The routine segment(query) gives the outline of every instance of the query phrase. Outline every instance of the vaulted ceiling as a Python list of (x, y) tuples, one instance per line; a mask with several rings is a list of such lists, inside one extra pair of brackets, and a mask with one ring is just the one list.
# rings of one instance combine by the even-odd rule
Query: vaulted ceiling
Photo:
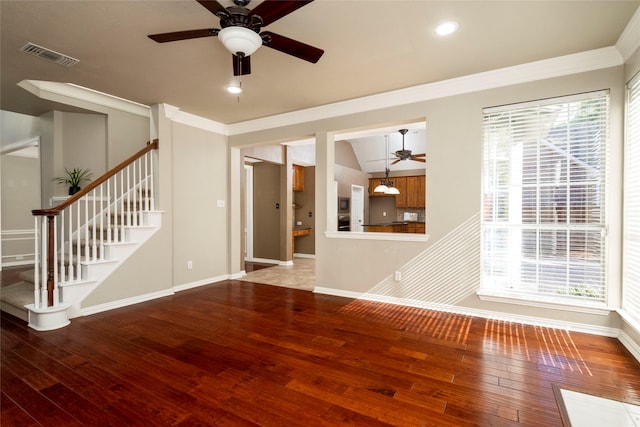
[[(148, 105), (164, 102), (178, 107), (183, 111), (228, 124), (319, 106), (384, 92), (491, 70), (615, 45), (640, 3), (636, 1), (537, 1), (316, 0), (264, 28), (322, 49), (326, 52), (316, 65), (263, 46), (252, 55), (252, 73), (242, 78), (244, 92), (238, 97), (227, 93), (224, 88), (232, 78), (232, 57), (215, 37), (158, 44), (148, 38), (148, 34), (199, 28), (219, 28), (219, 19), (194, 0), (130, 1), (113, 0), (59, 1), (2, 1), (0, 5), (1, 72), (0, 107), (4, 110), (36, 115), (51, 110), (51, 105), (18, 87), (17, 83), (25, 79), (68, 82)], [(28, 41), (78, 59), (79, 63), (71, 67), (57, 65), (18, 51)], [(448, 37), (437, 36), (432, 29), (444, 19), (459, 22), (459, 31)], [(254, 0), (247, 7), (254, 8), (260, 1)], [(230, 0), (219, 0), (225, 6), (231, 5)]]

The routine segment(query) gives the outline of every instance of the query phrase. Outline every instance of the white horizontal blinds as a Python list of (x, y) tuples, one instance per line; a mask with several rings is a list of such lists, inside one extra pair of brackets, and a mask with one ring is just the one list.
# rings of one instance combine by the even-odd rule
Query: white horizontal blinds
[(608, 119), (608, 95), (605, 91), (551, 100), (488, 109), (484, 111), (483, 216), (482, 247), (483, 291), (495, 294), (550, 299), (569, 299), (596, 302), (605, 301), (604, 269), (606, 160)]
[(625, 144), (624, 203), (623, 274), (623, 287), (622, 308), (627, 314), (640, 323), (640, 75), (638, 75), (628, 84), (627, 101)]

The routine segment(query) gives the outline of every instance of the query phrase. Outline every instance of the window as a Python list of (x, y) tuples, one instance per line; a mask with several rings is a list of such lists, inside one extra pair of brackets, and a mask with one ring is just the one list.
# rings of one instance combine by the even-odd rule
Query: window
[(484, 134), (482, 240), (482, 275), (481, 294), (583, 305), (602, 306), (605, 300), (605, 260), (606, 224), (605, 220), (606, 156), (608, 141), (608, 92), (604, 91), (528, 103), (485, 109), (483, 128)]
[(640, 75), (637, 75), (629, 84), (627, 90), (627, 102), (625, 148), (624, 201), (623, 260), (623, 288), (622, 307), (625, 314), (640, 325)]

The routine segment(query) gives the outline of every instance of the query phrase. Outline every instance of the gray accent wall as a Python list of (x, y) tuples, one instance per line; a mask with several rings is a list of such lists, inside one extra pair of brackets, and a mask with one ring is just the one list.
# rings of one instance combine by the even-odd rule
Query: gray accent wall
[(281, 202), (280, 191), (281, 169), (283, 166), (265, 162), (262, 162), (253, 164), (254, 170), (254, 221), (253, 228), (254, 232), (253, 236), (254, 242), (254, 258), (274, 260), (280, 260), (280, 242), (282, 234), (280, 227), (282, 209), (290, 209)]

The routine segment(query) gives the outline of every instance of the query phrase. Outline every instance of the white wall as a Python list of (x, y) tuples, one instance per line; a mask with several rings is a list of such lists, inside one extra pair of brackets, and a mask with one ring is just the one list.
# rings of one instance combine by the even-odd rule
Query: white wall
[[(476, 295), (480, 281), (479, 259), (480, 251), (479, 237), (480, 189), (482, 137), (482, 108), (492, 106), (609, 88), (611, 93), (612, 190), (612, 244), (611, 284), (619, 283), (619, 247), (620, 213), (620, 182), (623, 110), (623, 70), (621, 66), (612, 68), (410, 104), (406, 105), (235, 136), (230, 137), (233, 146), (281, 140), (316, 132), (316, 161), (317, 227), (316, 242), (317, 286), (329, 289), (334, 293), (369, 293), (381, 298), (410, 299), (435, 305), (445, 304), (471, 310), (487, 310), (581, 323), (601, 327), (617, 327), (620, 319), (615, 314), (603, 316), (550, 309), (528, 307), (480, 301)], [(428, 242), (355, 240), (328, 238), (321, 232), (330, 222), (329, 215), (335, 208), (323, 196), (332, 184), (334, 175), (332, 134), (355, 128), (371, 127), (381, 123), (399, 122), (423, 116), (430, 125), (427, 129), (427, 179), (427, 219), (430, 237)], [(397, 269), (414, 275), (400, 282), (390, 280)]]
[[(27, 262), (32, 262), (34, 250), (34, 223), (29, 211), (40, 207), (40, 185), (39, 158), (19, 157), (9, 154), (4, 154), (0, 162), (0, 173), (2, 177), (0, 181), (0, 270), (3, 265), (21, 264)], [(37, 117), (5, 111), (0, 111), (0, 152), (10, 152), (27, 141), (37, 140), (40, 132), (39, 121)]]
[(1, 214), (2, 251), (2, 266), (34, 263), (34, 220), (30, 210), (40, 208), (39, 157), (25, 157), (12, 154), (1, 155), (1, 189), (2, 193)]
[[(228, 191), (229, 183), (227, 138), (213, 131), (167, 118), (166, 105), (154, 106), (154, 122), (157, 123), (159, 144), (157, 169), (158, 173), (158, 194), (156, 208), (162, 211), (162, 227), (155, 235), (82, 303), (83, 308), (108, 304), (127, 299), (135, 300), (172, 294), (176, 290), (209, 283), (227, 278), (230, 262), (228, 234), (229, 223), (228, 212)], [(192, 269), (187, 269), (187, 261), (192, 261)]]

